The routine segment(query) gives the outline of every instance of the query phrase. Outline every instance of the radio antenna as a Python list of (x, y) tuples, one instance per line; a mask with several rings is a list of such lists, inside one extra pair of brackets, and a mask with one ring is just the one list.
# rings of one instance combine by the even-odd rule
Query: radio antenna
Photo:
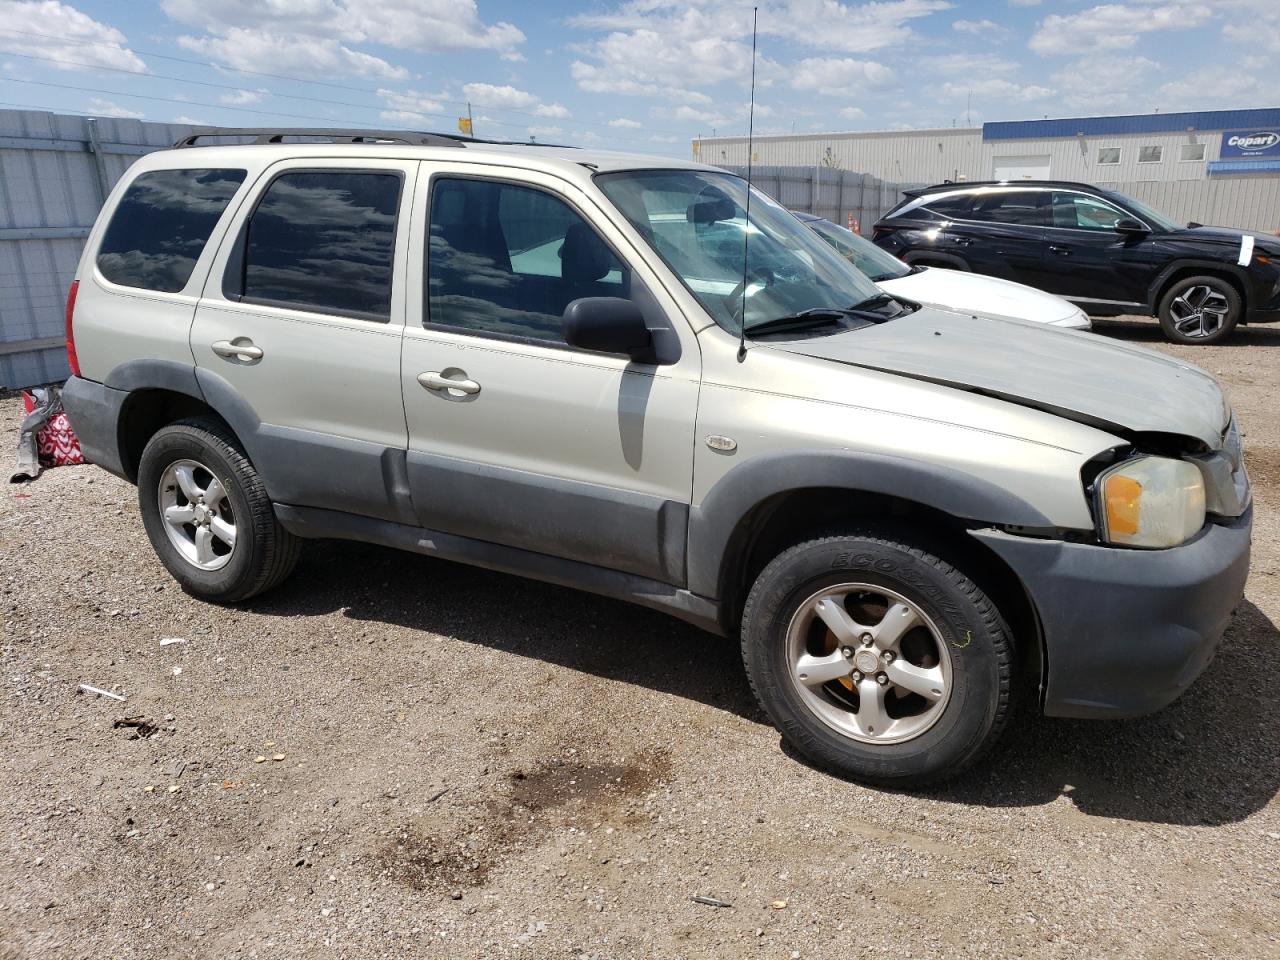
[(748, 155), (747, 174), (747, 191), (744, 215), (744, 238), (743, 272), (740, 309), (741, 319), (740, 338), (737, 355), (738, 362), (742, 363), (746, 356), (746, 306), (748, 279), (748, 249), (750, 230), (749, 216), (751, 201), (751, 189), (753, 158), (754, 89), (755, 79), (757, 37), (758, 7), (753, 7), (753, 20), (749, 122), (747, 150)]

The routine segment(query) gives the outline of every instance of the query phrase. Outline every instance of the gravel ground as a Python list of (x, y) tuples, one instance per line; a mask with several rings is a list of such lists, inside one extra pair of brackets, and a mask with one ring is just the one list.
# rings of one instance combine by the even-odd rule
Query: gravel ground
[[(191, 600), (164, 573), (145, 540), (132, 488), (94, 467), (55, 469), (30, 486), (7, 487), (0, 510), (4, 690), (0, 761), (0, 957), (595, 957), (1280, 957), (1280, 691), (1277, 507), (1280, 503), (1280, 423), (1275, 416), (1280, 330), (1246, 330), (1224, 347), (1185, 349), (1161, 344), (1152, 324), (1108, 323), (1099, 332), (1174, 353), (1205, 366), (1226, 384), (1244, 424), (1258, 505), (1253, 576), (1217, 659), (1186, 697), (1152, 718), (1123, 722), (1048, 721), (1024, 710), (990, 758), (949, 787), (915, 795), (865, 789), (815, 771), (788, 753), (752, 701), (735, 647), (652, 612), (544, 585), (363, 545), (316, 542), (282, 589), (231, 610)], [(15, 438), (21, 403), (0, 398), (2, 435)], [(80, 682), (122, 693), (125, 703), (75, 692)], [(723, 899), (729, 909), (692, 903), (695, 894)]]

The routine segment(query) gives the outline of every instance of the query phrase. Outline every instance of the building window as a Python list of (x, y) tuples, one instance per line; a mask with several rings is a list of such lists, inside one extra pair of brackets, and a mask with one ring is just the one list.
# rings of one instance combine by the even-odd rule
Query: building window
[(1140, 147), (1138, 159), (1138, 163), (1158, 163), (1162, 162), (1163, 150), (1162, 146), (1154, 145)]
[(1188, 143), (1180, 145), (1179, 156), (1180, 161), (1185, 162), (1203, 162), (1205, 158), (1205, 144), (1201, 143)]
[(1104, 147), (1099, 149), (1098, 154), (1098, 165), (1118, 165), (1121, 161), (1121, 148), (1117, 147)]

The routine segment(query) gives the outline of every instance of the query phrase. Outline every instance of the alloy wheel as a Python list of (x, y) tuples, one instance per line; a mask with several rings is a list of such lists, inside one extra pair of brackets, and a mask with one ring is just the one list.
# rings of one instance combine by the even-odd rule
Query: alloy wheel
[(951, 695), (951, 659), (947, 646), (938, 629), (919, 606), (898, 593), (878, 585), (854, 583), (827, 587), (809, 597), (799, 608), (789, 624), (786, 643), (791, 681), (806, 708), (837, 732), (858, 742), (879, 745), (905, 742), (923, 734), (941, 718)]
[(1188, 288), (1170, 302), (1169, 309), (1174, 328), (1182, 335), (1191, 339), (1207, 338), (1218, 332), (1225, 322), (1231, 306), (1223, 293), (1207, 285), (1197, 285)]
[(168, 540), (186, 561), (203, 570), (217, 570), (228, 563), (235, 549), (237, 538), (236, 520), (230, 499), (225, 488), (209, 468), (195, 460), (183, 459), (171, 463), (160, 477), (158, 502)]

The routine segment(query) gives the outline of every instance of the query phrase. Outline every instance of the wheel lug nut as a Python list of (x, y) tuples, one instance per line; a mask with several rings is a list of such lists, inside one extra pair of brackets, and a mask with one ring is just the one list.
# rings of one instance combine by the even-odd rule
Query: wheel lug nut
[(842, 648), (842, 652), (843, 656), (847, 659), (852, 659), (854, 655), (854, 650), (850, 647), (846, 646)]
[(871, 646), (873, 642), (873, 638), (871, 634), (865, 633), (860, 637), (863, 646)]
[(851, 679), (856, 684), (860, 684), (864, 678), (864, 675), (859, 671), (855, 670), (852, 674)]
[(882, 686), (889, 684), (888, 677), (883, 673), (879, 673), (876, 678), (878, 684)]
[(894, 659), (894, 655), (892, 651), (886, 651), (881, 654), (881, 658), (886, 664), (891, 663)]

